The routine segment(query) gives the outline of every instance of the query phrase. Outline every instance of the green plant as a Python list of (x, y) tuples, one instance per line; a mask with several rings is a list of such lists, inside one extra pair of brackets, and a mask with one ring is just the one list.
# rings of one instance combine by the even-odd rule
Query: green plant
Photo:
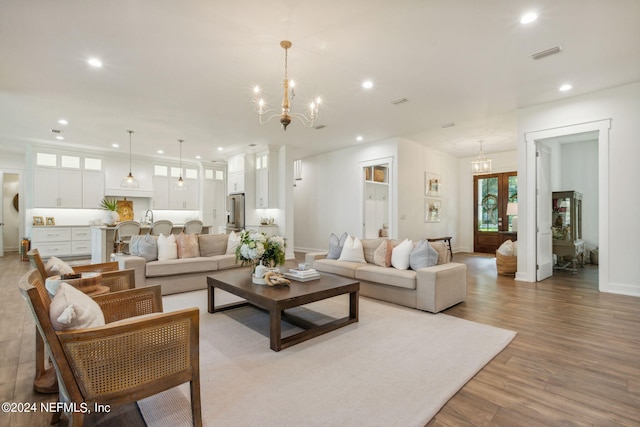
[(117, 211), (117, 200), (115, 199), (111, 199), (105, 198), (101, 201), (100, 206), (101, 208), (106, 210), (113, 211)]

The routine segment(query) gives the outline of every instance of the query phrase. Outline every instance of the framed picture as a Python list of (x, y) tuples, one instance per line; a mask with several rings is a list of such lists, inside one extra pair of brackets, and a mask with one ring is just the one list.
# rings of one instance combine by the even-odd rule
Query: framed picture
[(439, 174), (430, 173), (425, 171), (425, 196), (434, 197), (440, 197), (441, 193), (441, 182)]
[(441, 200), (438, 198), (425, 198), (425, 222), (440, 222), (441, 212)]
[(49, 226), (54, 226), (55, 224), (55, 218), (53, 217), (46, 217), (46, 225)]
[(40, 226), (44, 225), (44, 218), (41, 216), (34, 216), (33, 219), (33, 225), (36, 226)]

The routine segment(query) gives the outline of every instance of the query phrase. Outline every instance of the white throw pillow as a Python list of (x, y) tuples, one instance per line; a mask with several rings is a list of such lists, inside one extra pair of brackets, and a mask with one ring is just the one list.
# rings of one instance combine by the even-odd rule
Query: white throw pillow
[(161, 261), (169, 260), (178, 258), (177, 245), (175, 238), (175, 235), (171, 234), (169, 236), (165, 236), (162, 234), (160, 234), (157, 241), (158, 249), (158, 260)]
[(391, 258), (391, 265), (397, 269), (402, 270), (407, 270), (410, 265), (410, 255), (413, 249), (413, 244), (411, 240), (405, 239), (403, 242), (393, 248)]
[(52, 325), (55, 330), (81, 329), (101, 326), (105, 326), (105, 320), (102, 311), (97, 303), (90, 297), (74, 287), (66, 283), (61, 283), (59, 288), (52, 300), (49, 309), (49, 314)]
[(45, 266), (45, 270), (49, 276), (58, 275), (69, 274), (73, 274), (74, 272), (73, 268), (68, 264), (62, 260), (54, 256), (52, 256), (47, 262)]
[(226, 254), (235, 254), (236, 248), (240, 243), (240, 234), (242, 233), (235, 233), (235, 231), (231, 231), (229, 235), (227, 243)]
[(357, 237), (352, 238), (351, 236), (348, 236), (345, 241), (342, 251), (338, 260), (343, 261), (347, 261), (361, 263), (366, 263), (364, 256), (364, 251), (362, 243)]
[(502, 255), (507, 256), (514, 256), (514, 251), (513, 242), (510, 240), (506, 240), (508, 241), (503, 242), (497, 251)]

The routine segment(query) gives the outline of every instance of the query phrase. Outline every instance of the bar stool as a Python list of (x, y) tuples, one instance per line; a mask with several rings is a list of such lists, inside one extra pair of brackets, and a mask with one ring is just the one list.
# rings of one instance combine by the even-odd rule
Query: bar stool
[(183, 230), (185, 234), (195, 233), (196, 234), (200, 234), (202, 231), (203, 226), (203, 222), (200, 220), (190, 220), (185, 223), (184, 228)]
[(162, 234), (166, 236), (170, 235), (172, 233), (173, 225), (172, 221), (166, 220), (158, 220), (153, 223), (151, 227), (150, 234), (153, 235), (158, 235)]
[(140, 233), (140, 226), (139, 222), (135, 221), (124, 221), (117, 224), (115, 229), (114, 252), (121, 253), (126, 246), (126, 250), (130, 250), (131, 237)]

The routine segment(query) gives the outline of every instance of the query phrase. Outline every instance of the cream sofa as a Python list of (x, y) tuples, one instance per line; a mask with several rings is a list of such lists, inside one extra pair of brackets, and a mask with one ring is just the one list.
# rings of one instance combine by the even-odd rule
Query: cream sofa
[(165, 295), (202, 289), (206, 289), (207, 283), (206, 277), (212, 272), (219, 270), (239, 267), (240, 263), (236, 264), (235, 253), (226, 254), (228, 234), (204, 234), (198, 236), (198, 241), (200, 256), (191, 258), (181, 258), (161, 261), (157, 260), (148, 262), (142, 256), (126, 255), (115, 255), (121, 269), (133, 268), (135, 272), (135, 282), (137, 288), (157, 284), (161, 285), (162, 294)]
[[(360, 295), (430, 312), (436, 313), (466, 300), (467, 284), (467, 269), (465, 264), (450, 262), (450, 255), (446, 246), (443, 242), (431, 242), (431, 246), (438, 252), (438, 264), (430, 267), (421, 268), (416, 271), (410, 270), (401, 270), (391, 267), (382, 267), (374, 264), (373, 255), (375, 251), (385, 239), (381, 238), (361, 240), (363, 246), (366, 263), (351, 262), (332, 259), (326, 259), (327, 252), (314, 252), (305, 254), (305, 262), (320, 272), (335, 274), (359, 280), (360, 284)], [(402, 240), (391, 240), (395, 247)]]

